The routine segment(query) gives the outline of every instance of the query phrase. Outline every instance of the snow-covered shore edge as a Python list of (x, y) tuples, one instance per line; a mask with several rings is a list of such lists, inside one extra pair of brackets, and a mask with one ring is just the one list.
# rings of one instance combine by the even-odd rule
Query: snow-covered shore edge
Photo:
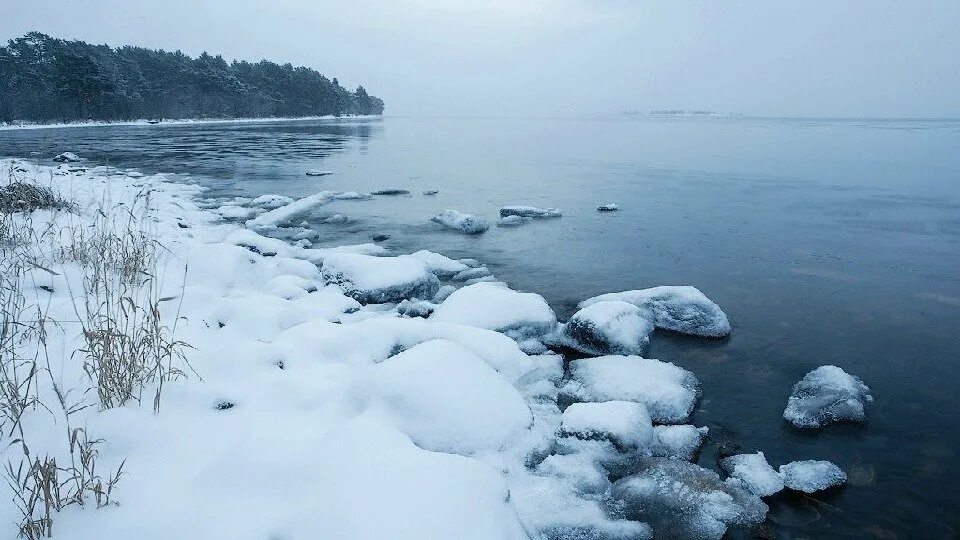
[(212, 118), (184, 119), (172, 119), (157, 121), (141, 119), (126, 121), (93, 121), (58, 123), (0, 123), (0, 131), (12, 131), (69, 128), (111, 127), (124, 126), (166, 126), (231, 124), (308, 121), (341, 119), (342, 120), (380, 118), (383, 115), (346, 115), (338, 117), (330, 115), (322, 116), (290, 117), (261, 117), (227, 118), (220, 119)]

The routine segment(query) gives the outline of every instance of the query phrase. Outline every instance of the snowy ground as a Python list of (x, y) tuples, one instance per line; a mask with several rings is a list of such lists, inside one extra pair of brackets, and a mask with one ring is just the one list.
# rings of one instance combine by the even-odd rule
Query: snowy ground
[[(37, 210), (29, 217), (35, 230), (76, 230), (95, 225), (104, 215), (138, 214), (137, 225), (162, 245), (155, 262), (156, 290), (150, 292), (166, 325), (187, 345), (184, 377), (164, 382), (158, 413), (151, 407), (156, 381), (148, 383), (142, 400), (104, 408), (81, 361), (87, 347), (78, 320), (88, 268), (41, 245), (21, 283), (28, 304), (40, 306), (50, 320), (37, 393), (45, 403), (55, 402), (54, 384), (74, 403), (70, 415), (34, 405), (22, 420), (33, 455), (52, 455), (69, 464), (69, 444), (62, 439), (68, 424), (100, 439), (97, 469), (105, 477), (123, 463), (123, 474), (106, 506), (71, 504), (53, 516), (56, 539), (178, 538), (243, 539), (367, 538), (372, 539), (649, 538), (656, 527), (682, 512), (683, 531), (706, 538), (720, 537), (727, 527), (761, 522), (767, 507), (735, 477), (725, 481), (687, 461), (694, 457), (706, 431), (684, 424), (700, 393), (695, 375), (669, 363), (627, 355), (580, 359), (565, 371), (563, 357), (543, 347), (549, 333), (563, 331), (543, 297), (484, 282), (464, 284), (480, 268), (474, 260), (455, 261), (423, 250), (412, 255), (388, 253), (375, 244), (318, 248), (305, 241), (292, 244), (262, 235), (283, 228), (282, 219), (323, 201), (236, 200), (232, 207), (250, 209), (227, 220), (204, 200), (201, 187), (100, 167), (79, 172), (0, 160), (1, 174), (34, 177), (74, 204), (70, 210)], [(651, 312), (650, 329), (675, 312), (661, 294)], [(0, 523), (17, 524), (22, 517), (13, 503), (0, 504)], [(561, 391), (586, 404), (562, 412), (556, 401)], [(21, 463), (20, 445), (10, 445), (4, 432), (5, 461)], [(699, 295), (687, 323), (704, 319)], [(672, 534), (681, 528), (663, 528), (657, 535)]]

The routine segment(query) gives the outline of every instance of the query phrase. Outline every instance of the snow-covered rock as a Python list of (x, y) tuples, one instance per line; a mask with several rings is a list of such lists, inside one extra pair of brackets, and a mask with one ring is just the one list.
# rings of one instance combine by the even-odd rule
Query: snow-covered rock
[(858, 378), (833, 365), (825, 365), (808, 372), (800, 381), (795, 384), (783, 414), (784, 418), (797, 428), (817, 428), (836, 422), (849, 422), (858, 423), (866, 421), (865, 402), (873, 401), (869, 388)]
[(605, 301), (592, 304), (577, 311), (563, 327), (558, 339), (562, 344), (587, 354), (600, 356), (613, 354), (628, 355), (639, 355), (645, 351), (649, 343), (649, 335), (654, 331), (654, 325), (645, 317), (646, 312), (632, 304), (621, 301)]
[(475, 267), (468, 267), (452, 276), (452, 281), (468, 281), (468, 280), (491, 276), (490, 270), (484, 266), (477, 266)]
[(468, 455), (483, 450), (496, 450), (530, 426), (532, 419), (530, 410), (519, 393), (502, 376), (469, 350), (451, 341), (440, 339), (424, 342), (385, 360), (374, 367), (370, 383), (377, 410), (386, 416), (421, 447), (430, 450)]
[(335, 213), (320, 220), (322, 223), (329, 224), (341, 224), (345, 223), (349, 221), (348, 217), (340, 213)]
[(603, 301), (620, 300), (633, 304), (642, 309), (649, 311), (649, 317), (656, 327), (682, 333), (710, 337), (723, 337), (729, 334), (731, 330), (729, 321), (722, 309), (693, 286), (659, 286), (646, 289), (604, 294), (586, 300), (580, 303), (581, 308)]
[(403, 316), (410, 317), (417, 317), (426, 318), (433, 312), (436, 306), (434, 303), (424, 300), (415, 300), (405, 299), (398, 304), (396, 308), (398, 313)]
[(432, 218), (430, 220), (450, 228), (455, 229), (468, 234), (476, 234), (486, 232), (489, 228), (489, 222), (481, 218), (464, 213), (454, 209), (447, 209)]
[(321, 176), (332, 175), (334, 171), (314, 169), (310, 169), (312, 170), (307, 170), (305, 174), (308, 176)]
[(672, 364), (653, 359), (646, 359), (636, 356), (604, 356), (595, 358), (586, 358), (572, 361), (569, 368), (571, 377), (561, 391), (576, 401), (600, 401), (621, 400), (634, 401), (646, 405), (652, 419), (655, 423), (672, 424), (684, 422), (691, 414), (700, 394), (699, 382), (693, 373)]
[(369, 193), (361, 193), (354, 191), (335, 193), (332, 197), (333, 200), (368, 200), (373, 198), (373, 195)]
[(323, 191), (316, 194), (302, 198), (264, 213), (246, 222), (247, 226), (254, 228), (262, 228), (275, 227), (284, 223), (298, 219), (308, 214), (317, 208), (330, 202), (337, 193), (332, 191)]
[(245, 204), (251, 207), (261, 208), (267, 210), (271, 210), (290, 204), (295, 200), (290, 197), (281, 195), (267, 194), (256, 197)]
[(698, 455), (709, 430), (707, 427), (696, 427), (692, 425), (659, 425), (654, 427), (654, 437), (651, 447), (651, 454), (655, 457), (664, 457), (694, 461)]
[(524, 222), (523, 218), (517, 215), (508, 215), (510, 216), (501, 217), (497, 222), (497, 227), (513, 227), (518, 226), (523, 224)]
[(619, 210), (619, 205), (615, 203), (607, 203), (609, 204), (604, 204), (597, 207), (597, 211), (602, 212), (611, 212)]
[(766, 497), (781, 491), (784, 487), (784, 482), (782, 476), (768, 463), (762, 451), (754, 454), (739, 454), (723, 458), (719, 463), (721, 468), (731, 476), (742, 481), (750, 491), (761, 497)]
[(524, 206), (519, 205), (515, 206), (506, 206), (501, 208), (499, 212), (501, 217), (514, 216), (533, 218), (551, 218), (562, 217), (562, 212), (555, 208), (541, 208), (530, 206)]
[(452, 285), (442, 285), (432, 299), (432, 301), (435, 305), (441, 303), (453, 293), (457, 288)]
[(809, 493), (843, 485), (847, 480), (847, 474), (836, 465), (828, 461), (816, 460), (804, 460), (793, 462), (780, 466), (779, 471), (787, 488), (798, 491)]
[(469, 267), (463, 263), (449, 258), (441, 254), (425, 250), (421, 250), (410, 254), (412, 257), (416, 258), (425, 264), (430, 271), (441, 278), (448, 278), (460, 272), (467, 270)]
[(480, 282), (461, 288), (454, 292), (436, 308), (430, 320), (441, 322), (453, 322), (498, 331), (519, 339), (547, 334), (554, 331), (557, 325), (556, 316), (543, 297), (537, 294), (517, 292), (499, 283)]
[(323, 258), (321, 274), (325, 283), (339, 285), (347, 295), (362, 303), (374, 303), (397, 302), (409, 298), (432, 298), (439, 288), (439, 280), (422, 261), (408, 255), (393, 257), (378, 257), (349, 253), (330, 253)]
[(641, 403), (626, 401), (608, 401), (595, 403), (576, 403), (569, 406), (563, 412), (559, 435), (563, 437), (574, 437), (586, 440), (608, 440), (618, 448), (635, 450), (647, 447), (653, 438), (653, 427), (647, 408)]
[(52, 161), (63, 163), (68, 163), (77, 162), (83, 160), (77, 154), (70, 152), (65, 152), (55, 156)]
[(390, 196), (399, 195), (407, 195), (410, 193), (408, 190), (400, 188), (386, 188), (382, 189), (379, 189), (371, 192), (372, 195)]
[(625, 518), (650, 523), (657, 538), (709, 539), (720, 540), (731, 525), (754, 525), (764, 521), (768, 509), (762, 500), (736, 483), (722, 481), (716, 473), (682, 460), (659, 458), (651, 458), (641, 462), (634, 473), (615, 482), (610, 491), (610, 497), (623, 512)]
[(440, 191), (433, 189), (429, 190), (425, 190), (421, 193), (425, 196), (430, 196), (437, 195)]

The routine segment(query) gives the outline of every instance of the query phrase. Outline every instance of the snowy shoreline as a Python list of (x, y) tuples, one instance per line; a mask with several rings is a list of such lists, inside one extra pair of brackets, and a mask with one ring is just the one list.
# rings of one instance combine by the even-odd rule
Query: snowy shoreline
[[(55, 515), (55, 538), (312, 538), (320, 530), (329, 538), (621, 539), (666, 536), (720, 538), (729, 527), (750, 527), (762, 523), (768, 509), (762, 498), (783, 489), (784, 470), (795, 488), (836, 486), (839, 473), (820, 462), (796, 462), (776, 473), (761, 455), (733, 456), (728, 479), (694, 464), (708, 430), (688, 423), (702, 394), (695, 374), (672, 363), (640, 357), (656, 328), (717, 339), (731, 332), (725, 312), (694, 287), (658, 287), (586, 298), (570, 322), (563, 325), (541, 295), (509, 289), (476, 260), (450, 258), (428, 251), (396, 255), (375, 244), (315, 248), (305, 236), (289, 243), (260, 233), (303, 233), (284, 224), (306, 208), (339, 200), (363, 201), (352, 193), (325, 192), (296, 201), (278, 196), (207, 201), (202, 187), (105, 167), (74, 169), (0, 159), (0, 175), (31, 176), (71, 203), (71, 210), (35, 210), (29, 227), (91, 226), (106, 201), (120, 215), (144, 204), (144, 224), (163, 247), (157, 296), (165, 322), (185, 344), (192, 376), (166, 382), (159, 412), (135, 403), (104, 409), (85, 391), (91, 382), (74, 359), (84, 346), (76, 320), (84, 266), (41, 250), (22, 284), (33, 303), (49, 306), (49, 318), (63, 322), (52, 334), (50, 377), (86, 405), (72, 421), (105, 441), (98, 454), (106, 470), (126, 464), (115, 497), (120, 503), (95, 510), (71, 505)], [(45, 410), (36, 409), (24, 420), (36, 448), (69, 461)], [(572, 361), (568, 371), (560, 352), (568, 347), (592, 356)], [(832, 476), (828, 483), (805, 480), (811, 466)], [(17, 523), (16, 507), (0, 505), (0, 519)], [(6, 447), (4, 458), (16, 462), (18, 447)], [(562, 412), (559, 402), (577, 402)]]
[(323, 116), (295, 117), (261, 117), (212, 119), (174, 119), (155, 121), (144, 119), (125, 121), (95, 121), (60, 123), (0, 123), (0, 131), (36, 130), (44, 129), (104, 127), (127, 126), (176, 126), (204, 124), (265, 123), (283, 121), (287, 122), (344, 119), (359, 119), (380, 118), (382, 115), (347, 115), (339, 117), (331, 115)]

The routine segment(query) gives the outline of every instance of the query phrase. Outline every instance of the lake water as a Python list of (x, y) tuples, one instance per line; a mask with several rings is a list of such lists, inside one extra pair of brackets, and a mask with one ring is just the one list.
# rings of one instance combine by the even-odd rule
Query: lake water
[[(369, 119), (48, 129), (0, 132), (0, 154), (43, 160), (70, 149), (95, 163), (188, 175), (221, 196), (275, 193), (301, 197), (324, 189), (367, 191), (391, 186), (409, 189), (413, 196), (339, 202), (322, 210), (347, 214), (352, 220), (345, 225), (316, 225), (326, 244), (360, 243), (381, 232), (392, 236), (385, 244), (399, 252), (426, 248), (456, 257), (477, 257), (513, 287), (543, 294), (562, 318), (571, 314), (578, 301), (599, 293), (667, 284), (694, 284), (726, 310), (735, 329), (729, 340), (713, 341), (656, 333), (648, 356), (674, 362), (697, 373), (705, 394), (692, 422), (710, 427), (711, 439), (699, 463), (714, 466), (716, 442), (735, 441), (747, 451), (762, 450), (774, 465), (797, 459), (828, 459), (851, 474), (848, 487), (812, 498), (782, 496), (772, 501), (768, 532), (777, 537), (949, 538), (960, 534), (960, 470), (956, 465), (960, 433), (952, 423), (958, 412), (960, 333), (960, 120), (870, 120), (637, 117), (527, 119), (390, 117)], [(792, 385), (813, 367), (834, 363), (864, 379), (876, 397), (864, 426), (833, 426), (816, 433), (797, 433), (780, 417)], [(495, 220), (498, 208), (511, 203), (561, 208), (565, 217), (469, 236), (441, 229), (427, 219), (443, 208), (455, 208)], [(597, 204), (619, 202), (621, 212), (598, 214)], [(336, 171), (331, 177), (306, 177), (304, 171), (315, 168)], [(436, 197), (421, 196), (425, 189), (441, 190)]]

